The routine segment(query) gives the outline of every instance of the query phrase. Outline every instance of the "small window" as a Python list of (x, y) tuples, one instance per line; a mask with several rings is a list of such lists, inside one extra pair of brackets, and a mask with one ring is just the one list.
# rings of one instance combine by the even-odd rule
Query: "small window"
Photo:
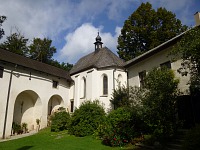
[(58, 81), (53, 81), (53, 88), (57, 88), (58, 86)]
[(139, 72), (140, 86), (140, 87), (144, 87), (145, 86), (145, 82), (146, 72), (145, 70), (141, 72)]
[(103, 78), (103, 95), (107, 95), (108, 93), (108, 79), (106, 75), (104, 75)]
[(165, 68), (171, 69), (171, 63), (172, 62), (168, 61), (167, 62), (160, 64), (161, 69), (163, 67), (167, 67)]
[(3, 75), (4, 67), (0, 66), (0, 78), (3, 78)]
[(70, 111), (73, 112), (74, 110), (74, 101), (71, 101), (71, 107)]

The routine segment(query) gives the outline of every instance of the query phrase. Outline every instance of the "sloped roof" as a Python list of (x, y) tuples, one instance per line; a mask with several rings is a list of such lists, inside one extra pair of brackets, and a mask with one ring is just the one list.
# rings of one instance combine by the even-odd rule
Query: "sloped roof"
[(97, 69), (110, 67), (123, 68), (124, 64), (124, 61), (118, 57), (110, 50), (106, 47), (102, 48), (101, 48), (85, 56), (80, 59), (79, 60), (73, 67), (70, 72), (71, 75), (78, 73), (85, 70), (93, 68), (97, 68)]
[(155, 54), (167, 48), (176, 43), (177, 43), (177, 42), (184, 34), (190, 30), (192, 29), (190, 29), (182, 33), (167, 41), (152, 49), (146, 52), (141, 55), (130, 60), (124, 63), (124, 67), (126, 68), (130, 67), (130, 66), (135, 64)]
[(72, 80), (69, 74), (69, 72), (64, 70), (47, 64), (34, 60), (30, 59), (25, 57), (11, 52), (6, 50), (4, 50), (0, 48), (0, 60), (2, 60), (2, 61), (14, 64), (35, 70), (45, 73), (49, 74), (66, 79), (66, 80), (70, 81)]

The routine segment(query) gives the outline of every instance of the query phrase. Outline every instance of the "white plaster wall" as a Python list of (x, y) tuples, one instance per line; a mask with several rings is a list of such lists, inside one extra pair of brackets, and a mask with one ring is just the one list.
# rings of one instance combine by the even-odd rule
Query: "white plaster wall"
[(3, 131), (4, 125), (5, 116), (6, 104), (7, 98), (8, 88), (9, 84), (10, 74), (6, 72), (4, 72), (3, 77), (4, 78), (0, 78), (0, 139), (3, 135)]
[[(12, 81), (10, 93), (8, 112), (7, 122), (6, 129), (6, 137), (9, 137), (11, 133), (12, 123), (13, 122), (14, 106), (17, 96), (22, 92), (28, 90), (30, 90), (36, 93), (39, 97), (41, 101), (39, 104), (38, 100), (35, 105), (35, 109), (34, 114), (36, 116), (40, 115), (41, 123), (41, 128), (42, 128), (46, 127), (47, 123), (48, 107), (48, 103), (50, 99), (53, 95), (59, 95), (63, 100), (63, 107), (67, 107), (67, 106), (69, 102), (69, 84), (65, 79), (61, 79), (57, 77), (38, 72), (36, 71), (30, 70), (26, 68), (22, 68), (18, 66), (13, 73), (12, 78), (13, 76)], [(14, 67), (7, 64), (3, 66), (5, 67), (4, 71), (3, 78), (0, 78), (0, 83), (1, 81), (0, 88), (0, 96), (1, 94), (0, 101), (0, 117), (3, 119), (0, 119), (0, 135), (2, 138), (3, 132), (3, 127), (5, 115), (5, 110), (7, 98), (9, 80), (10, 76), (10, 71), (15, 68)], [(52, 80), (58, 81), (59, 83), (58, 88), (53, 88), (52, 85)], [(31, 71), (31, 80), (29, 80), (30, 74), (29, 75), (30, 71)], [(32, 117), (32, 114), (30, 112), (29, 117)], [(32, 123), (35, 127), (36, 123), (37, 122)], [(26, 118), (27, 116), (28, 118), (28, 112), (27, 114)]]
[[(116, 89), (119, 85), (119, 81), (120, 82), (120, 86), (125, 86), (126, 88), (127, 84), (127, 74), (124, 70), (118, 69), (116, 69), (114, 77), (115, 79), (115, 87)], [(119, 78), (120, 75), (121, 78)]]
[(14, 106), (14, 111), (13, 122), (20, 124), (23, 123), (27, 123), (28, 125), (28, 130), (32, 130), (35, 124), (36, 119), (40, 119), (41, 115), (42, 116), (41, 112), (42, 108), (41, 110), (42, 104), (41, 106), (41, 101), (38, 97), (36, 93), (34, 93), (34, 96), (29, 95), (30, 92), (30, 95), (32, 91), (27, 91), (20, 93), (17, 97)]
[[(105, 109), (105, 111), (107, 111), (111, 108), (110, 104), (110, 100), (113, 92), (113, 89), (117, 87), (117, 78), (119, 74), (122, 76), (122, 84), (125, 85), (126, 85), (127, 81), (127, 73), (123, 71), (125, 70), (119, 69), (110, 68), (98, 70), (96, 68), (92, 68), (92, 69), (87, 70), (74, 75), (72, 77), (75, 83), (74, 100), (74, 106), (78, 108), (83, 101), (88, 100), (94, 101), (92, 100), (98, 100), (101, 102)], [(103, 95), (103, 75), (107, 75), (108, 79), (108, 95)], [(81, 84), (81, 80), (83, 77), (86, 78), (86, 97), (82, 99), (81, 92), (79, 91), (83, 90)]]
[[(167, 49), (157, 53), (150, 57), (141, 61), (138, 63), (127, 68), (128, 72), (128, 82), (129, 86), (140, 86), (139, 77), (139, 72), (146, 70), (147, 73), (155, 67), (160, 67), (160, 64), (164, 63), (171, 60), (169, 53), (171, 48), (169, 48)], [(189, 87), (187, 83), (188, 83), (189, 79), (189, 75), (187, 76), (183, 76), (178, 73), (177, 70), (181, 65), (181, 60), (177, 60), (177, 61), (171, 63), (172, 70), (173, 70), (176, 76), (180, 81), (179, 86), (179, 90), (180, 88), (181, 92), (186, 93), (184, 94), (188, 93), (188, 87)]]

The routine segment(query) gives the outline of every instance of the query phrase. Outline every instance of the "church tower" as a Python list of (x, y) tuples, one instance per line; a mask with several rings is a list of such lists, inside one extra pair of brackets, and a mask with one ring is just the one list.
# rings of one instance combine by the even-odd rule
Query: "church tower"
[(101, 41), (101, 37), (99, 35), (99, 31), (98, 34), (96, 38), (96, 42), (94, 43), (95, 45), (95, 51), (100, 50), (98, 49), (102, 48), (102, 44), (103, 44)]

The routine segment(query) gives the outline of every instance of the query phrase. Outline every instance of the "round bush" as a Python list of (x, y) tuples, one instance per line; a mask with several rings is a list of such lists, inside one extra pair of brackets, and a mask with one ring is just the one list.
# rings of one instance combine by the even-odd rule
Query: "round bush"
[(60, 112), (55, 112), (51, 117), (51, 131), (56, 132), (66, 130), (68, 129), (70, 120), (70, 114), (68, 112), (64, 111), (58, 111)]
[(74, 113), (71, 118), (70, 128), (69, 129), (69, 133), (74, 135), (77, 136), (83, 136), (92, 135), (94, 132), (98, 127), (101, 124), (105, 121), (105, 112), (103, 108), (99, 103), (99, 101), (93, 101), (95, 102), (87, 101), (80, 105), (79, 109), (76, 109)]
[(122, 146), (126, 144), (131, 142), (133, 138), (139, 136), (137, 135), (141, 135), (141, 131), (139, 126), (143, 124), (143, 123), (136, 111), (130, 110), (132, 109), (126, 108), (121, 107), (117, 109), (112, 111), (108, 115), (106, 119), (107, 120), (103, 125), (98, 128), (98, 135), (101, 136), (102, 139), (104, 144), (112, 146)]

